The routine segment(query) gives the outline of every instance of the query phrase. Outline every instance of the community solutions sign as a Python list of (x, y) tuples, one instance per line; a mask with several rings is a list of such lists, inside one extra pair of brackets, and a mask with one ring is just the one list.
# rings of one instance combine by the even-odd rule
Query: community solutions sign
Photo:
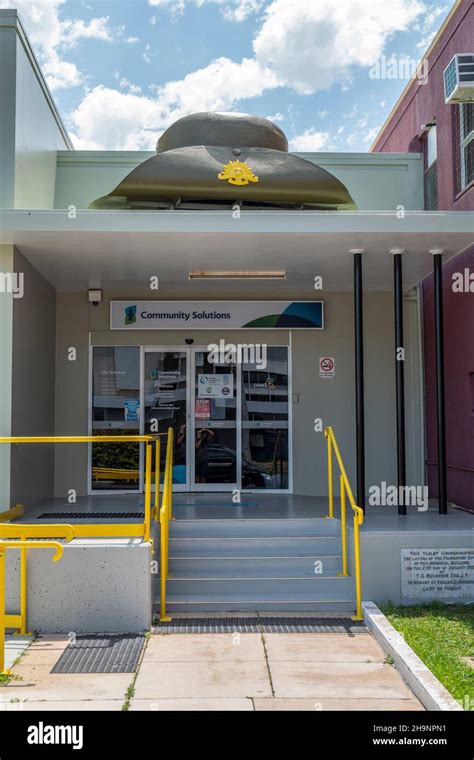
[(210, 302), (196, 301), (110, 301), (110, 324), (112, 330), (177, 329), (214, 329), (218, 328), (235, 329), (324, 329), (323, 301), (304, 301), (300, 302), (272, 301), (216, 301)]

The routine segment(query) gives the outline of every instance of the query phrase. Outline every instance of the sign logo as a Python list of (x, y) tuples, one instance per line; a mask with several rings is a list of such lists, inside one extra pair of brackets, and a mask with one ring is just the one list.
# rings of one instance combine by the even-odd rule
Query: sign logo
[(233, 161), (230, 161), (224, 166), (222, 171), (218, 175), (218, 180), (226, 180), (231, 184), (239, 186), (247, 185), (250, 181), (256, 183), (259, 179), (247, 163), (237, 160)]
[(130, 305), (124, 309), (124, 321), (125, 325), (135, 324), (137, 320), (136, 314), (137, 310), (137, 305)]
[(331, 379), (335, 377), (335, 361), (333, 357), (321, 357), (319, 363), (319, 374), (320, 378), (331, 378)]

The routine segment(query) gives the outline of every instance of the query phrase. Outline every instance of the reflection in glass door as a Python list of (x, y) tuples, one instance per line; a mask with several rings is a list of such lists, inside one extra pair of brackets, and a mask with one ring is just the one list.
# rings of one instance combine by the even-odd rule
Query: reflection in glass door
[[(145, 349), (143, 390), (144, 396), (144, 434), (166, 432), (170, 426), (174, 431), (173, 487), (177, 490), (186, 490), (189, 485), (189, 470), (187, 436), (187, 412), (189, 400), (188, 381), (189, 349), (166, 348), (162, 350)], [(165, 439), (162, 438), (161, 453), (161, 472), (164, 472), (166, 450)]]
[(237, 376), (235, 363), (229, 364), (218, 364), (208, 362), (208, 351), (193, 349), (194, 381), (193, 385), (192, 408), (194, 435), (194, 446), (191, 455), (193, 461), (191, 490), (202, 491), (216, 490), (226, 491), (237, 487), (240, 465), (237, 442)]
[(242, 368), (242, 489), (287, 489), (289, 484), (288, 471), (288, 408), (289, 393), (288, 378), (288, 347), (268, 346), (266, 367), (262, 370), (256, 363), (243, 363)]

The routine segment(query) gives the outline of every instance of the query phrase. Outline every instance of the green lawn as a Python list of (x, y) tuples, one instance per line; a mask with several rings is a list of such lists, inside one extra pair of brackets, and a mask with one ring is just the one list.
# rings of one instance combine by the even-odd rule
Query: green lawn
[(474, 670), (460, 658), (474, 655), (474, 605), (449, 605), (438, 603), (406, 607), (388, 604), (382, 607), (382, 610), (392, 624), (404, 637), (406, 641), (429, 668), (465, 709), (474, 710)]

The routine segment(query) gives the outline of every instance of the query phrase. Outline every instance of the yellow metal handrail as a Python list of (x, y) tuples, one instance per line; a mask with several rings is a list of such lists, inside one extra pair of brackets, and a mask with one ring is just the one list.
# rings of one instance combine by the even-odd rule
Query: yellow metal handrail
[[(144, 522), (139, 524), (122, 523), (102, 524), (74, 524), (75, 536), (80, 537), (138, 537), (146, 541), (150, 541), (151, 517), (152, 450), (153, 445), (162, 436), (167, 433), (158, 433), (151, 435), (98, 435), (76, 436), (22, 436), (0, 437), (0, 443), (21, 444), (80, 443), (145, 443), (145, 485), (144, 508)], [(159, 492), (159, 466), (155, 473), (155, 491)], [(156, 496), (154, 510), (157, 514)]]
[(335, 454), (339, 468), (341, 521), (342, 576), (348, 576), (346, 506), (346, 495), (348, 496), (350, 505), (353, 511), (354, 567), (355, 573), (356, 603), (356, 611), (355, 620), (363, 620), (362, 604), (361, 564), (360, 543), (360, 527), (363, 523), (364, 513), (361, 507), (356, 504), (335, 435), (332, 427), (327, 427), (324, 432), (327, 443), (328, 469), (328, 486), (329, 508), (328, 518), (334, 518), (333, 460), (333, 451)]
[(5, 669), (5, 631), (7, 627), (11, 627), (9, 617), (5, 612), (5, 551), (8, 549), (20, 549), (21, 552), (38, 548), (55, 548), (55, 553), (52, 558), (53, 561), (58, 561), (63, 554), (63, 547), (59, 542), (47, 540), (45, 541), (34, 541), (20, 540), (18, 541), (0, 541), (0, 673), (3, 675), (10, 675), (11, 671)]
[(0, 523), (0, 540), (7, 539), (21, 539), (12, 543), (12, 548), (20, 549), (20, 615), (5, 615), (7, 626), (11, 628), (19, 628), (18, 635), (27, 635), (27, 547), (20, 547), (20, 542), (24, 542), (28, 539), (40, 539), (45, 538), (54, 539), (63, 538), (69, 543), (76, 535), (73, 525), (61, 524), (34, 525), (18, 523)]
[(168, 622), (172, 619), (167, 615), (166, 606), (167, 581), (169, 576), (168, 569), (169, 539), (169, 521), (173, 519), (172, 512), (172, 498), (173, 494), (172, 487), (173, 454), (173, 438), (174, 432), (171, 426), (168, 430), (165, 471), (164, 476), (162, 504), (160, 511), (160, 621), (164, 622)]

